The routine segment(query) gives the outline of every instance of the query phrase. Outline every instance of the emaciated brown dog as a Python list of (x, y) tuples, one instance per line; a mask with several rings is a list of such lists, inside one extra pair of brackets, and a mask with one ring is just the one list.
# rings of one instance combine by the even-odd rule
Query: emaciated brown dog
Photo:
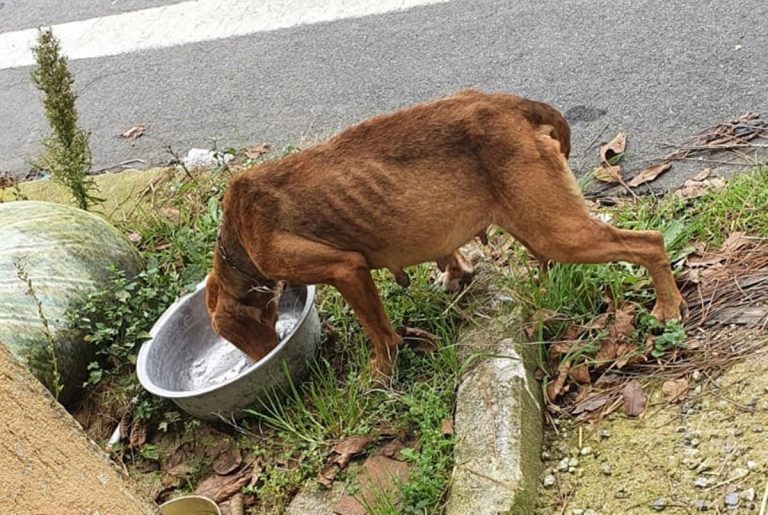
[(388, 268), (402, 285), (409, 283), (403, 268), (434, 260), (444, 272), (442, 282), (450, 290), (472, 275), (471, 263), (457, 250), (492, 224), (505, 229), (542, 262), (593, 263), (624, 261), (643, 266), (650, 272), (658, 298), (652, 313), (660, 321), (679, 319), (682, 304), (659, 232), (620, 230), (592, 218), (567, 162), (570, 150), (570, 129), (564, 117), (552, 106), (510, 95), (467, 91), (368, 120), (347, 129), (326, 142), (278, 160), (265, 163), (234, 178), (224, 198), (222, 224), (207, 285), (207, 305), (214, 330), (256, 361), (276, 346), (276, 300), (281, 284), (331, 284), (346, 298), (372, 341), (374, 374), (389, 377), (402, 337), (392, 328), (369, 270)]

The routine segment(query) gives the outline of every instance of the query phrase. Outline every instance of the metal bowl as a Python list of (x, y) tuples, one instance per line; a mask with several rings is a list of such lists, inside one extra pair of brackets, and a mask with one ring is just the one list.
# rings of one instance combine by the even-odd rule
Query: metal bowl
[(320, 339), (320, 323), (314, 302), (315, 286), (291, 286), (285, 289), (279, 300), (277, 330), (280, 342), (267, 356), (254, 363), (234, 346), (213, 331), (205, 305), (205, 280), (198, 285), (195, 291), (177, 300), (158, 320), (150, 332), (152, 338), (141, 346), (137, 361), (137, 375), (144, 388), (152, 394), (173, 400), (182, 410), (196, 417), (211, 420), (243, 416), (242, 409), (253, 405), (274, 392), (286, 391), (289, 386), (286, 368), (295, 383), (305, 376)]

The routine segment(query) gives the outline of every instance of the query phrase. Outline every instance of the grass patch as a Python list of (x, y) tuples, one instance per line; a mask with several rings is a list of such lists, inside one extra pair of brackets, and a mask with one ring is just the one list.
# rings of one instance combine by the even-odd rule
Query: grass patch
[[(133, 475), (144, 475), (173, 454), (180, 441), (195, 440), (201, 431), (214, 430), (237, 440), (238, 447), (262, 464), (257, 481), (244, 490), (256, 500), (252, 513), (278, 513), (303, 484), (311, 484), (326, 462), (335, 443), (351, 435), (399, 434), (419, 442), (417, 449), (403, 452), (412, 466), (408, 483), (401, 485), (401, 501), (396, 507), (390, 498), (376, 499), (375, 513), (440, 513), (453, 463), (453, 439), (442, 434), (442, 421), (452, 415), (462, 364), (455, 345), (465, 317), (455, 297), (431, 287), (432, 264), (410, 269), (411, 287), (404, 291), (384, 272), (373, 273), (387, 311), (395, 327), (414, 326), (439, 336), (437, 351), (426, 354), (403, 348), (390, 389), (375, 389), (370, 387), (370, 348), (367, 337), (344, 300), (333, 288), (320, 287), (316, 300), (323, 324), (322, 349), (307, 381), (293, 385), (287, 393), (252, 409), (251, 415), (234, 427), (197, 421), (180, 414), (172, 405), (150, 397), (138, 384), (134, 371), (136, 354), (150, 327), (177, 296), (198, 283), (209, 269), (216, 230), (220, 222), (219, 200), (230, 174), (225, 168), (202, 174), (160, 172), (149, 183), (135, 182), (122, 200), (107, 200), (104, 213), (137, 243), (148, 268), (133, 279), (118, 274), (75, 315), (99, 354), (93, 365), (84, 409), (105, 414), (113, 423), (127, 412), (146, 424), (151, 441), (134, 449), (123, 449), (122, 458)], [(513, 272), (501, 287), (515, 296), (530, 316), (545, 309), (557, 315), (538, 327), (536, 341), (557, 340), (572, 322), (585, 324), (611, 307), (628, 301), (640, 305), (637, 341), (650, 331), (661, 335), (656, 353), (663, 353), (680, 342), (680, 327), (656, 327), (646, 314), (654, 298), (646, 271), (623, 263), (601, 266), (555, 265), (542, 285), (523, 250), (518, 247), (502, 253)], [(768, 170), (760, 169), (734, 180), (724, 191), (708, 194), (689, 206), (677, 198), (649, 198), (607, 210), (617, 226), (633, 229), (661, 229), (673, 262), (677, 265), (699, 240), (716, 246), (730, 230), (743, 230), (768, 237)], [(186, 478), (175, 487), (178, 492), (193, 491), (197, 483), (212, 473), (210, 459), (196, 457)], [(598, 349), (587, 344), (571, 359), (582, 359)], [(354, 467), (337, 476), (354, 487)], [(22, 185), (22, 190), (32, 197), (34, 187)], [(102, 194), (110, 189), (100, 184)]]

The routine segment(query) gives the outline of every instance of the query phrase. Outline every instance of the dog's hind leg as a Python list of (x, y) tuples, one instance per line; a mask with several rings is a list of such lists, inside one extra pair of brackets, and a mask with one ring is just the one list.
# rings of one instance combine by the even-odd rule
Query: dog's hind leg
[(441, 273), (438, 277), (437, 282), (446, 292), (455, 292), (472, 281), (474, 274), (474, 269), (471, 261), (459, 249), (452, 254), (444, 258), (437, 260), (437, 265)]
[(372, 365), (372, 374), (379, 379), (391, 376), (402, 338), (393, 328), (385, 312), (383, 305), (364, 256), (356, 252), (344, 251), (290, 234), (281, 234), (275, 236), (269, 246), (267, 264), (263, 266), (265, 274), (273, 278), (283, 280), (296, 284), (329, 284), (335, 287), (350, 305), (372, 342), (374, 354)]
[(547, 209), (532, 209), (528, 211), (521, 204), (503, 225), (514, 237), (526, 242), (526, 246), (541, 260), (563, 263), (574, 263), (593, 264), (623, 261), (644, 267), (650, 272), (656, 292), (657, 301), (652, 313), (660, 322), (680, 319), (683, 300), (676, 285), (666, 253), (661, 233), (657, 231), (634, 231), (617, 229), (590, 216), (580, 196), (569, 194), (552, 195), (548, 192), (557, 191), (556, 184), (545, 189), (538, 184), (535, 191), (527, 192), (528, 199), (538, 196), (549, 199), (548, 203), (541, 203), (534, 207), (546, 205)]

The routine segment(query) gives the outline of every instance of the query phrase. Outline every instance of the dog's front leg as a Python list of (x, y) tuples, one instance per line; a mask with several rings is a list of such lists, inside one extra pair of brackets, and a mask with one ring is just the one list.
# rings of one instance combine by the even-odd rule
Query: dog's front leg
[(295, 284), (329, 284), (335, 287), (350, 305), (371, 340), (373, 347), (372, 373), (378, 381), (391, 376), (397, 355), (398, 347), (402, 342), (402, 337), (395, 332), (386, 314), (378, 292), (370, 273), (368, 264), (364, 256), (356, 252), (340, 250), (331, 246), (290, 234), (282, 234), (273, 240), (269, 256), (277, 256), (264, 261), (265, 274)]

